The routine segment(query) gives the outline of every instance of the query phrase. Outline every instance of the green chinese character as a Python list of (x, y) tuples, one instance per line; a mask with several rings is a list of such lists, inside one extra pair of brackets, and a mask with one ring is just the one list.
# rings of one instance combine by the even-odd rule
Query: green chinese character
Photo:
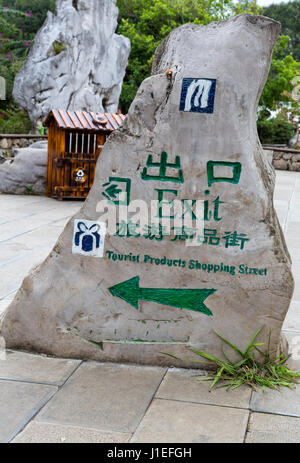
[[(168, 156), (166, 152), (161, 152), (161, 162), (153, 162), (153, 158), (152, 155), (149, 155), (146, 164), (148, 166), (144, 168), (141, 174), (141, 178), (144, 180), (152, 180), (171, 181), (179, 183), (184, 183), (183, 174), (181, 167), (180, 157), (176, 155), (175, 163), (167, 163), (167, 156)], [(159, 167), (159, 175), (147, 175), (147, 167)], [(166, 175), (167, 168), (179, 169), (178, 176), (170, 176)]]
[(177, 190), (167, 189), (155, 189), (158, 193), (158, 213), (157, 218), (166, 218), (173, 219), (176, 217), (172, 216), (164, 216), (162, 215), (163, 211), (163, 204), (171, 206), (172, 205), (172, 201), (163, 201), (164, 193), (167, 192), (174, 194), (176, 197), (178, 193), (178, 191)]
[(117, 230), (115, 234), (115, 236), (121, 236), (132, 237), (130, 236), (138, 237), (141, 235), (137, 233), (137, 223), (134, 223), (130, 221), (128, 223), (124, 220), (119, 223), (117, 223)]
[(105, 196), (110, 204), (121, 205), (129, 205), (130, 201), (131, 180), (127, 178), (109, 177), (109, 181), (102, 185), (105, 189), (102, 195)]
[(235, 230), (235, 232), (225, 232), (225, 236), (224, 236), (221, 238), (225, 240), (225, 248), (227, 248), (231, 246), (239, 246), (241, 250), (244, 249), (245, 242), (250, 240), (249, 239), (245, 237), (248, 235), (241, 233), (242, 234), (238, 234)]
[(152, 223), (151, 226), (148, 225), (144, 227), (143, 232), (143, 236), (148, 239), (152, 240), (154, 239), (157, 241), (162, 241), (164, 236), (169, 234), (166, 228), (166, 227), (159, 223), (159, 224)]
[(180, 241), (192, 240), (194, 236), (196, 230), (192, 228), (184, 227), (172, 227), (172, 229), (174, 232), (174, 239), (173, 237), (170, 241), (174, 242), (175, 241), (178, 239)]
[(198, 236), (197, 239), (198, 242), (203, 244), (207, 244), (215, 246), (218, 246), (220, 241), (220, 239), (217, 235), (217, 230), (213, 229), (207, 229), (205, 228), (203, 232), (203, 236)]
[[(219, 182), (226, 182), (230, 183), (235, 184), (239, 183), (242, 167), (241, 163), (239, 162), (234, 162), (208, 161), (207, 164), (207, 168), (208, 186), (212, 186), (212, 183)], [(214, 167), (217, 166), (230, 167), (232, 170), (232, 177), (215, 177), (214, 172)]]

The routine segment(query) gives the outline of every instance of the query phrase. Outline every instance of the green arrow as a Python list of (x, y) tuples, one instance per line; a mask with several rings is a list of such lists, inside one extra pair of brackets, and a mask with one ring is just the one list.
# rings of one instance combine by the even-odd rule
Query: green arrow
[(128, 280), (110, 287), (109, 290), (113, 296), (117, 296), (124, 300), (138, 310), (138, 300), (145, 300), (180, 308), (192, 310), (203, 313), (207, 315), (212, 315), (212, 313), (204, 303), (204, 300), (210, 295), (217, 291), (214, 289), (177, 289), (139, 288), (139, 277), (137, 276)]

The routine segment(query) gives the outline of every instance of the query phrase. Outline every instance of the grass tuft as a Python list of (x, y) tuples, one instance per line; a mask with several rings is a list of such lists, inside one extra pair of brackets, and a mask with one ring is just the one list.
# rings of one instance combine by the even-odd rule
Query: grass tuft
[[(267, 388), (274, 389), (278, 389), (282, 387), (294, 388), (298, 382), (297, 380), (300, 376), (300, 372), (296, 372), (289, 369), (286, 363), (290, 355), (282, 354), (275, 359), (271, 357), (270, 350), (270, 334), (268, 340), (267, 349), (263, 352), (261, 348), (265, 343), (255, 342), (257, 337), (264, 327), (260, 327), (256, 332), (251, 339), (245, 351), (243, 351), (222, 336), (219, 332), (214, 331), (222, 342), (222, 351), (226, 361), (201, 351), (191, 348), (188, 349), (199, 356), (208, 360), (216, 365), (216, 370), (212, 376), (207, 376), (198, 380), (203, 381), (212, 381), (209, 389), (224, 387), (231, 389), (236, 389), (242, 385), (246, 385), (257, 391), (259, 387), (265, 392)], [(240, 359), (234, 362), (225, 354), (224, 348), (224, 344), (230, 347), (235, 353), (239, 355)], [(178, 360), (187, 360), (195, 363), (195, 360), (181, 359), (169, 353), (162, 353)], [(255, 353), (259, 353), (263, 357), (263, 361), (258, 361), (255, 357)]]

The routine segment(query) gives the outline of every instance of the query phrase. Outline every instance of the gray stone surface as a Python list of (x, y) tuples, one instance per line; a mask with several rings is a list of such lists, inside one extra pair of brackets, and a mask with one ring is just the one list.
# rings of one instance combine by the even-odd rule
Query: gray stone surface
[(21, 381), (44, 383), (61, 386), (79, 365), (81, 361), (62, 359), (58, 359), (47, 357), (34, 355), (26, 353), (13, 351), (8, 351), (6, 355), (6, 361), (0, 362), (0, 379), (5, 379)]
[(51, 397), (57, 391), (57, 387), (48, 385), (34, 384), (11, 381), (0, 380), (0, 407), (1, 411), (0, 418), (0, 442), (9, 442), (41, 408)]
[(146, 410), (166, 370), (158, 368), (146, 368), (122, 365), (104, 364), (89, 362), (81, 366), (72, 376), (54, 398), (37, 417), (37, 421), (44, 421), (62, 424), (73, 424), (79, 426), (84, 426), (104, 431), (131, 432), (135, 430)]
[(102, 112), (116, 112), (130, 49), (130, 40), (115, 33), (117, 25), (118, 11), (115, 0), (56, 0), (56, 15), (49, 12), (42, 28), (38, 31), (25, 63), (15, 79), (13, 94), (14, 98), (19, 105), (27, 110), (31, 120), (35, 126), (41, 126), (43, 120), (52, 109), (79, 110)]
[(0, 193), (19, 194), (45, 194), (46, 188), (47, 156), (47, 142), (37, 142), (27, 148), (14, 149), (14, 159), (6, 161), (0, 165)]
[(248, 409), (251, 395), (251, 389), (248, 387), (241, 387), (232, 391), (227, 391), (226, 388), (214, 389), (209, 391), (210, 382), (204, 381), (202, 376), (199, 379), (199, 372), (192, 370), (191, 371), (180, 369), (169, 369), (160, 386), (156, 394), (155, 398), (184, 401), (197, 403), (235, 407)]
[(241, 410), (232, 408), (189, 403), (167, 400), (155, 399), (152, 403), (137, 430), (133, 436), (131, 442), (136, 443), (214, 443), (241, 443), (243, 442), (248, 420), (248, 410)]
[(300, 438), (300, 419), (298, 418), (275, 415), (264, 413), (252, 413), (250, 418), (248, 430), (246, 437), (246, 443), (295, 443), (299, 444)]
[(300, 384), (294, 389), (283, 387), (279, 390), (268, 390), (267, 393), (263, 393), (261, 390), (257, 392), (253, 392), (250, 403), (250, 409), (257, 412), (271, 413), (291, 416), (300, 417)]
[[(173, 31), (156, 52), (152, 76), (143, 82), (121, 128), (110, 135), (97, 164), (95, 182), (87, 200), (75, 219), (99, 220), (98, 202), (103, 199), (103, 186), (112, 175), (131, 180), (131, 200), (144, 200), (148, 205), (158, 197), (155, 188), (176, 190), (177, 199), (204, 200), (208, 186), (207, 165), (208, 161), (241, 163), (242, 171), (238, 184), (215, 182), (210, 185), (210, 209), (219, 197), (222, 219), (215, 212), (206, 225), (220, 236), (219, 247), (206, 244), (200, 247), (186, 246), (184, 241), (171, 241), (169, 236), (162, 240), (106, 235), (103, 259), (71, 254), (75, 220), (70, 221), (47, 260), (24, 280), (22, 287), (6, 313), (1, 330), (9, 347), (29, 349), (65, 357), (91, 357), (101, 359), (143, 363), (170, 364), (170, 359), (159, 354), (162, 350), (186, 356), (185, 344), (222, 357), (221, 343), (213, 331), (218, 331), (241, 348), (245, 348), (254, 332), (261, 326), (266, 325), (258, 340), (266, 342), (272, 329), (271, 350), (275, 352), (279, 349), (281, 327), (293, 293), (293, 283), (289, 256), (273, 205), (274, 171), (266, 159), (258, 140), (256, 128), (256, 108), (267, 77), (273, 48), (280, 29), (278, 22), (260, 16), (240, 15), (228, 21), (205, 26), (185, 25)], [(140, 277), (140, 287), (148, 289), (217, 289), (207, 300), (212, 316), (196, 311), (173, 307), (171, 298), (170, 305), (142, 300), (137, 307), (118, 297), (113, 297), (109, 288), (136, 276)], [(196, 77), (217, 80), (214, 113), (203, 113), (179, 111), (183, 78)], [(180, 156), (184, 183), (172, 181), (142, 181), (142, 174), (150, 153), (159, 162), (162, 151), (167, 152), (170, 163)], [(189, 262), (195, 259), (207, 266), (225, 264), (235, 269), (234, 275), (226, 271), (215, 273), (189, 268)], [(224, 238), (230, 230), (249, 238), (242, 250), (241, 243), (226, 248)], [(111, 250), (121, 255), (141, 255), (140, 264), (128, 260), (119, 263), (108, 258)], [(174, 260), (173, 268), (142, 261), (145, 255)], [(103, 352), (80, 339), (99, 343), (105, 340)], [(239, 264), (256, 270), (252, 274), (238, 273)], [(165, 75), (169, 67), (174, 71), (171, 82)], [(179, 259), (186, 263), (185, 267), (174, 266)], [(256, 273), (258, 268), (267, 271), (263, 274)]]
[(14, 443), (124, 443), (128, 442), (132, 435), (128, 433), (110, 432), (104, 432), (93, 429), (76, 426), (69, 426), (50, 423), (37, 422), (33, 421), (27, 425), (25, 429), (11, 442)]

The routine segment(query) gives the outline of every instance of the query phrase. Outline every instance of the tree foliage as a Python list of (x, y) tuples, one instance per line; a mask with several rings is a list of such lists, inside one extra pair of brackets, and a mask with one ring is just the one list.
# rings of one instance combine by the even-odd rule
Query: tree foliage
[(157, 47), (166, 36), (175, 28), (186, 23), (193, 23), (202, 25), (206, 25), (213, 21), (225, 20), (234, 15), (243, 12), (258, 13), (259, 9), (254, 2), (249, 2), (235, 3), (231, 0), (117, 0), (117, 5), (119, 9), (119, 24), (117, 32), (129, 38), (131, 42), (131, 52), (128, 66), (124, 82), (120, 101), (122, 110), (126, 112), (136, 93), (139, 86), (143, 80), (151, 74), (151, 68), (155, 51)]
[(282, 34), (290, 37), (288, 47), (286, 50), (286, 54), (291, 54), (296, 61), (300, 61), (300, 0), (294, 0), (287, 3), (272, 4), (269, 6), (263, 9), (263, 14), (280, 22), (282, 26)]
[(17, 108), (13, 101), (12, 94), (14, 79), (16, 75), (22, 66), (25, 60), (36, 33), (43, 23), (48, 9), (54, 10), (55, 4), (55, 0), (0, 0), (0, 75), (6, 79), (6, 101), (0, 101), (0, 112), (2, 117), (0, 120), (0, 129), (2, 133), (26, 133), (30, 130), (31, 124), (27, 115), (24, 111)]
[[(250, 13), (259, 14), (263, 10), (254, 1), (244, 0), (181, 0), (116, 0), (119, 8), (119, 25), (116, 33), (122, 34), (131, 40), (131, 52), (124, 82), (120, 101), (123, 112), (127, 112), (141, 82), (151, 74), (151, 68), (156, 48), (172, 29), (186, 23), (193, 23), (205, 25), (213, 21), (224, 20), (241, 13)], [(11, 112), (13, 108), (12, 95), (13, 81), (16, 74), (22, 66), (36, 33), (43, 23), (48, 11), (55, 11), (55, 0), (0, 0), (0, 74), (7, 79), (7, 102), (0, 102), (0, 113), (4, 106), (11, 118)], [(291, 81), (299, 72), (300, 50), (299, 10), (300, 0), (295, 0), (288, 3), (282, 3), (278, 5), (272, 5), (264, 9), (263, 14), (278, 20), (283, 24), (282, 32), (275, 49), (268, 79), (262, 95), (260, 103), (261, 115), (270, 115), (270, 111), (286, 108), (296, 111), (297, 104), (291, 97), (292, 86)]]
[(293, 106), (297, 103), (291, 99), (291, 92), (293, 88), (292, 80), (298, 73), (300, 69), (300, 65), (291, 55), (286, 53), (288, 48), (289, 40), (289, 36), (280, 36), (276, 45), (275, 48), (267, 82), (264, 88), (260, 102), (260, 106), (264, 109), (274, 110), (278, 109), (283, 105), (289, 104)]
[(293, 136), (295, 132), (295, 129), (292, 123), (289, 122), (283, 115), (279, 114), (278, 116), (272, 119), (263, 118), (259, 118), (257, 122), (258, 133), (261, 143), (266, 144), (287, 144)]
[[(119, 8), (119, 23), (118, 32), (130, 38), (132, 47), (127, 70), (123, 85), (120, 101), (123, 112), (127, 111), (141, 82), (151, 74), (151, 66), (156, 48), (172, 29), (189, 22), (205, 25), (213, 21), (224, 20), (241, 13), (253, 13), (258, 14), (263, 11), (253, 2), (246, 0), (240, 0), (237, 4), (229, 0), (219, 2), (214, 0), (116, 0)], [(272, 111), (281, 109), (288, 106), (295, 111), (297, 104), (291, 97), (292, 85), (291, 81), (297, 74), (300, 65), (291, 54), (291, 43), (295, 43), (293, 34), (293, 42), (288, 35), (281, 35), (276, 45), (268, 79), (263, 91), (260, 102), (261, 115), (264, 114), (267, 121)], [(290, 123), (285, 124), (281, 119), (267, 122), (264, 126), (262, 115), (259, 120), (262, 126), (261, 134), (266, 134), (266, 138), (272, 138), (277, 140), (276, 130), (284, 143), (293, 130)], [(291, 20), (289, 29), (283, 28), (284, 34), (291, 33), (297, 28), (296, 22), (293, 29)], [(299, 4), (300, 0), (296, 0), (293, 4)], [(281, 9), (283, 10), (287, 4), (283, 4)]]

